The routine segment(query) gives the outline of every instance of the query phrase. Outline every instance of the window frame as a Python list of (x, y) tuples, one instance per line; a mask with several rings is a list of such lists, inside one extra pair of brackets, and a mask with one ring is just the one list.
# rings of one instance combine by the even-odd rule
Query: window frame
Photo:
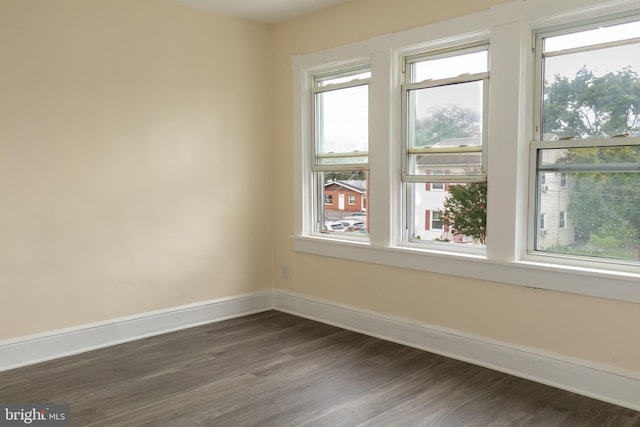
[[(487, 149), (489, 110), (489, 96), (490, 50), (488, 40), (464, 45), (455, 45), (440, 49), (403, 56), (403, 71), (404, 81), (402, 85), (402, 139), (403, 143), (402, 168), (402, 181), (406, 183), (454, 183), (487, 182)], [(409, 99), (408, 95), (410, 91), (433, 88), (474, 82), (483, 82), (483, 109), (481, 141), (480, 149), (481, 155), (481, 170), (479, 175), (463, 175), (447, 174), (446, 171), (442, 174), (418, 175), (409, 173), (410, 155), (424, 150), (409, 147)], [(456, 77), (450, 77), (434, 80), (427, 80), (419, 82), (412, 82), (411, 65), (426, 60), (449, 58), (487, 50), (487, 71), (473, 74), (462, 74)], [(469, 151), (462, 148), (456, 149), (452, 148), (438, 151), (445, 154)]]
[[(370, 65), (366, 62), (344, 67), (332, 67), (308, 74), (312, 83), (309, 89), (310, 95), (310, 102), (309, 109), (311, 116), (311, 136), (312, 134), (310, 169), (312, 176), (311, 180), (315, 183), (311, 191), (312, 197), (312, 203), (315, 207), (312, 218), (311, 233), (315, 235), (329, 235), (333, 238), (368, 242), (368, 236), (356, 235), (349, 233), (328, 233), (324, 225), (328, 220), (325, 216), (324, 194), (325, 190), (324, 174), (332, 172), (343, 172), (362, 171), (366, 173), (369, 180), (369, 149), (365, 151), (332, 153), (319, 153), (320, 130), (318, 124), (321, 111), (318, 107), (319, 101), (316, 95), (340, 90), (366, 86), (368, 94), (367, 110), (368, 118), (368, 131), (370, 135), (370, 86), (371, 78), (356, 78), (347, 81), (322, 85), (321, 82), (328, 80), (345, 78), (371, 72)], [(318, 159), (339, 157), (367, 157), (367, 162), (359, 162), (322, 165)]]
[[(489, 83), (491, 56), (489, 41), (488, 38), (467, 43), (456, 43), (443, 47), (408, 53), (401, 56), (403, 81), (401, 82), (402, 160), (401, 166), (402, 170), (401, 178), (403, 199), (402, 209), (403, 211), (402, 244), (424, 246), (435, 245), (434, 249), (440, 246), (446, 245), (446, 250), (470, 253), (482, 253), (485, 249), (483, 245), (467, 246), (418, 239), (413, 237), (416, 233), (415, 224), (417, 223), (415, 193), (417, 186), (422, 183), (429, 184), (429, 191), (440, 192), (448, 191), (447, 186), (452, 183), (487, 183), (487, 149), (489, 114)], [(410, 143), (410, 112), (409, 92), (481, 81), (483, 90), (482, 109), (482, 127), (479, 150), (474, 147), (458, 147), (444, 148), (435, 153), (428, 153), (434, 148), (411, 148)], [(477, 151), (481, 152), (481, 169), (479, 175), (470, 175), (450, 174), (448, 170), (436, 173), (421, 175), (410, 173), (411, 156), (419, 152), (428, 154), (446, 154)], [(477, 73), (413, 82), (412, 70), (414, 65), (424, 61), (451, 58), (483, 51), (487, 52), (486, 71)], [(427, 231), (444, 231), (444, 226), (439, 229), (433, 228), (433, 219)]]
[[(623, 1), (581, 0), (528, 2), (516, 0), (484, 11), (392, 34), (385, 34), (350, 44), (292, 57), (293, 86), (294, 226), (292, 237), (294, 251), (349, 260), (509, 284), (640, 303), (640, 268), (623, 264), (597, 262), (531, 253), (528, 245), (534, 238), (530, 221), (535, 220), (531, 204), (535, 182), (535, 159), (530, 155), (535, 119), (535, 79), (534, 30), (571, 25), (576, 22), (606, 16), (640, 14), (638, 6)], [(403, 240), (402, 229), (404, 197), (400, 182), (402, 157), (402, 120), (396, 112), (401, 110), (402, 57), (427, 51), (479, 43), (487, 40), (491, 47), (491, 76), (487, 149), (487, 170), (490, 182), (488, 198), (501, 207), (487, 212), (487, 226), (491, 237), (484, 252), (452, 251), (445, 245), (412, 244)], [(312, 211), (310, 200), (312, 185), (309, 172), (310, 117), (308, 113), (310, 77), (315, 73), (369, 63), (372, 71), (370, 87), (370, 197), (376, 201), (373, 211), (368, 209), (370, 235), (368, 241), (313, 234), (308, 217)]]
[[(606, 25), (613, 25), (640, 20), (640, 9), (636, 9), (633, 13), (612, 13), (601, 16), (573, 20), (559, 25), (544, 25), (532, 29), (533, 49), (535, 59), (533, 94), (534, 106), (532, 139), (529, 144), (529, 168), (531, 172), (529, 182), (529, 211), (527, 252), (523, 255), (523, 259), (528, 260), (558, 263), (570, 267), (595, 268), (613, 271), (622, 271), (637, 274), (640, 270), (640, 261), (630, 261), (619, 259), (569, 255), (556, 252), (546, 252), (537, 248), (540, 232), (546, 232), (535, 219), (544, 214), (539, 211), (542, 189), (537, 177), (540, 172), (556, 173), (558, 177), (558, 188), (567, 189), (567, 172), (576, 171), (571, 165), (540, 166), (542, 153), (549, 149), (621, 147), (631, 145), (640, 146), (640, 137), (628, 137), (622, 138), (615, 136), (604, 138), (581, 138), (557, 140), (543, 140), (542, 129), (543, 112), (544, 66), (543, 42), (545, 38), (561, 35), (572, 34)], [(578, 48), (581, 53), (595, 50), (603, 45), (597, 44)], [(604, 43), (604, 46), (618, 45), (623, 43)], [(606, 170), (614, 171), (614, 167)], [(559, 54), (554, 51), (554, 57)]]

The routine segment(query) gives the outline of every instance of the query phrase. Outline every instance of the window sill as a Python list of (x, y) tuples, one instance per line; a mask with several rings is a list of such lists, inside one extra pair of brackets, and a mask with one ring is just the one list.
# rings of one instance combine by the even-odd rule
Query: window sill
[(535, 261), (506, 261), (492, 260), (481, 254), (447, 252), (421, 248), (398, 246), (376, 246), (360, 241), (351, 241), (312, 236), (292, 236), (295, 251), (324, 256), (435, 273), (510, 284), (534, 288), (558, 291), (630, 302), (640, 303), (640, 274), (603, 269), (595, 263), (589, 267), (581, 267), (561, 265), (555, 263)]

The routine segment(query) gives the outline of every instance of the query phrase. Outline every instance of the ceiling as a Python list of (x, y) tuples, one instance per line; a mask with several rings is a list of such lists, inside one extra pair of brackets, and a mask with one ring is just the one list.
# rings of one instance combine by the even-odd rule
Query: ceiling
[(336, 5), (344, 2), (348, 0), (169, 0), (169, 1), (187, 6), (245, 19), (257, 22), (270, 24), (279, 22)]

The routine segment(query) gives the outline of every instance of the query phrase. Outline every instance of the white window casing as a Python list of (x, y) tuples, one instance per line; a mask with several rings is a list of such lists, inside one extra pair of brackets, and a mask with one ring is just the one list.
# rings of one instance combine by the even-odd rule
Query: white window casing
[[(570, 84), (574, 70), (568, 67), (566, 61), (580, 68), (574, 80), (578, 82), (578, 73), (583, 72), (597, 79), (604, 57), (607, 65), (615, 68), (606, 70), (611, 79), (607, 81), (607, 89), (614, 89), (612, 71), (619, 72), (625, 69), (615, 61), (622, 60), (621, 52), (614, 56), (615, 49), (637, 50), (640, 40), (640, 16), (637, 11), (634, 15), (625, 14), (619, 15), (614, 19), (605, 17), (551, 28), (543, 28), (536, 31), (535, 103), (534, 130), (529, 153), (532, 178), (540, 177), (530, 188), (530, 218), (542, 216), (545, 209), (555, 221), (543, 229), (542, 224), (529, 220), (530, 234), (534, 236), (528, 240), (528, 255), (533, 259), (538, 256), (558, 257), (558, 261), (577, 265), (600, 264), (612, 269), (634, 271), (633, 262), (624, 261), (622, 252), (616, 251), (616, 255), (603, 255), (601, 250), (590, 246), (585, 237), (577, 238), (588, 234), (567, 223), (566, 215), (560, 219), (560, 211), (569, 208), (569, 199), (584, 199), (585, 193), (570, 194), (575, 191), (584, 191), (600, 200), (608, 196), (591, 187), (581, 189), (578, 185), (582, 177), (583, 186), (598, 173), (625, 175), (627, 180), (640, 177), (640, 162), (606, 160), (606, 152), (640, 147), (640, 136), (630, 137), (624, 132), (631, 128), (627, 122), (624, 127), (607, 136), (605, 128), (598, 128), (598, 123), (607, 123), (606, 115), (599, 121), (598, 116), (588, 117), (589, 107), (583, 112), (584, 129), (582, 134), (575, 134), (580, 125), (570, 129), (566, 120), (560, 121), (559, 136), (551, 126), (546, 126), (543, 120), (557, 115), (556, 110), (549, 108), (549, 115), (543, 115), (547, 103), (559, 95), (552, 91), (551, 78), (546, 72), (547, 61), (565, 61), (563, 80), (558, 80), (558, 68), (552, 69), (554, 83)], [(586, 153), (595, 150), (599, 153), (597, 162), (574, 161), (571, 156)], [(541, 174), (554, 177), (554, 182), (541, 184)], [(615, 212), (615, 203), (607, 205), (603, 216)], [(598, 207), (591, 203), (584, 215), (589, 215), (589, 211), (597, 212)], [(572, 221), (584, 216), (574, 208)], [(581, 250), (583, 255), (566, 256), (567, 254)], [(638, 61), (634, 61), (633, 71), (638, 72)], [(570, 177), (574, 178), (574, 185), (568, 186)], [(561, 111), (572, 112), (568, 106)], [(606, 193), (615, 189), (607, 186)], [(627, 63), (629, 68), (633, 62), (629, 59)], [(620, 218), (615, 223), (620, 227)], [(579, 103), (576, 111), (583, 107)], [(594, 229), (592, 224), (587, 229)]]
[[(547, 0), (510, 2), (482, 12), (411, 30), (377, 37), (353, 44), (293, 58), (294, 96), (294, 250), (326, 256), (512, 284), (636, 302), (640, 302), (640, 267), (636, 264), (582, 260), (564, 256), (534, 253), (530, 249), (535, 237), (531, 221), (537, 222), (531, 202), (535, 188), (536, 162), (534, 151), (548, 142), (531, 144), (534, 127), (536, 65), (533, 33), (537, 30), (622, 13), (640, 13), (640, 3), (636, 1), (569, 0), (562, 2)], [(488, 236), (486, 251), (457, 251), (413, 245), (402, 239), (402, 81), (403, 58), (424, 52), (480, 43), (489, 40), (491, 80), (488, 98), (488, 120), (486, 128), (486, 170), (489, 182), (487, 222)], [(370, 212), (370, 238), (366, 241), (315, 235), (310, 219), (313, 215), (312, 120), (309, 109), (314, 75), (328, 71), (351, 68), (368, 64), (371, 70), (370, 95), (369, 163), (372, 206)]]

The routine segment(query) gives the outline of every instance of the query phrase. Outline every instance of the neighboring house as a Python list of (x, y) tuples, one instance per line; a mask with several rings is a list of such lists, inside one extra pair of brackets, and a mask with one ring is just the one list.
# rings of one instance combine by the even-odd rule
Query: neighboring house
[[(566, 246), (575, 242), (575, 229), (568, 215), (569, 199), (569, 192), (570, 184), (568, 175), (564, 173), (553, 173), (548, 172), (540, 174), (539, 180), (540, 198), (538, 218), (539, 223), (537, 241), (537, 248), (541, 250), (550, 249), (556, 246)], [(555, 163), (559, 158), (565, 154), (563, 150), (544, 150), (542, 161), (546, 163)]]
[(361, 180), (336, 180), (325, 183), (324, 194), (324, 200), (325, 218), (330, 219), (341, 219), (346, 216), (352, 215), (353, 213), (366, 211), (367, 207), (367, 181)]
[(454, 234), (452, 227), (443, 223), (441, 213), (444, 209), (444, 203), (449, 194), (449, 183), (424, 183), (426, 184), (415, 184), (420, 187), (422, 191), (416, 191), (416, 229), (416, 239), (419, 235), (419, 240), (446, 240), (458, 243), (473, 243), (473, 238), (457, 234)]
[[(439, 239), (462, 243), (471, 243), (474, 239), (461, 235), (454, 235), (453, 230), (442, 222), (441, 213), (444, 209), (444, 203), (449, 193), (449, 183), (427, 183), (417, 184), (415, 194), (415, 214), (414, 237), (423, 240), (429, 241)], [(480, 167), (481, 163), (480, 153), (456, 153), (436, 156), (426, 155), (418, 160), (417, 167), (421, 174), (427, 175), (462, 174), (470, 168)], [(455, 147), (480, 146), (479, 138), (470, 137), (468, 138), (451, 138), (440, 141), (433, 147)]]

